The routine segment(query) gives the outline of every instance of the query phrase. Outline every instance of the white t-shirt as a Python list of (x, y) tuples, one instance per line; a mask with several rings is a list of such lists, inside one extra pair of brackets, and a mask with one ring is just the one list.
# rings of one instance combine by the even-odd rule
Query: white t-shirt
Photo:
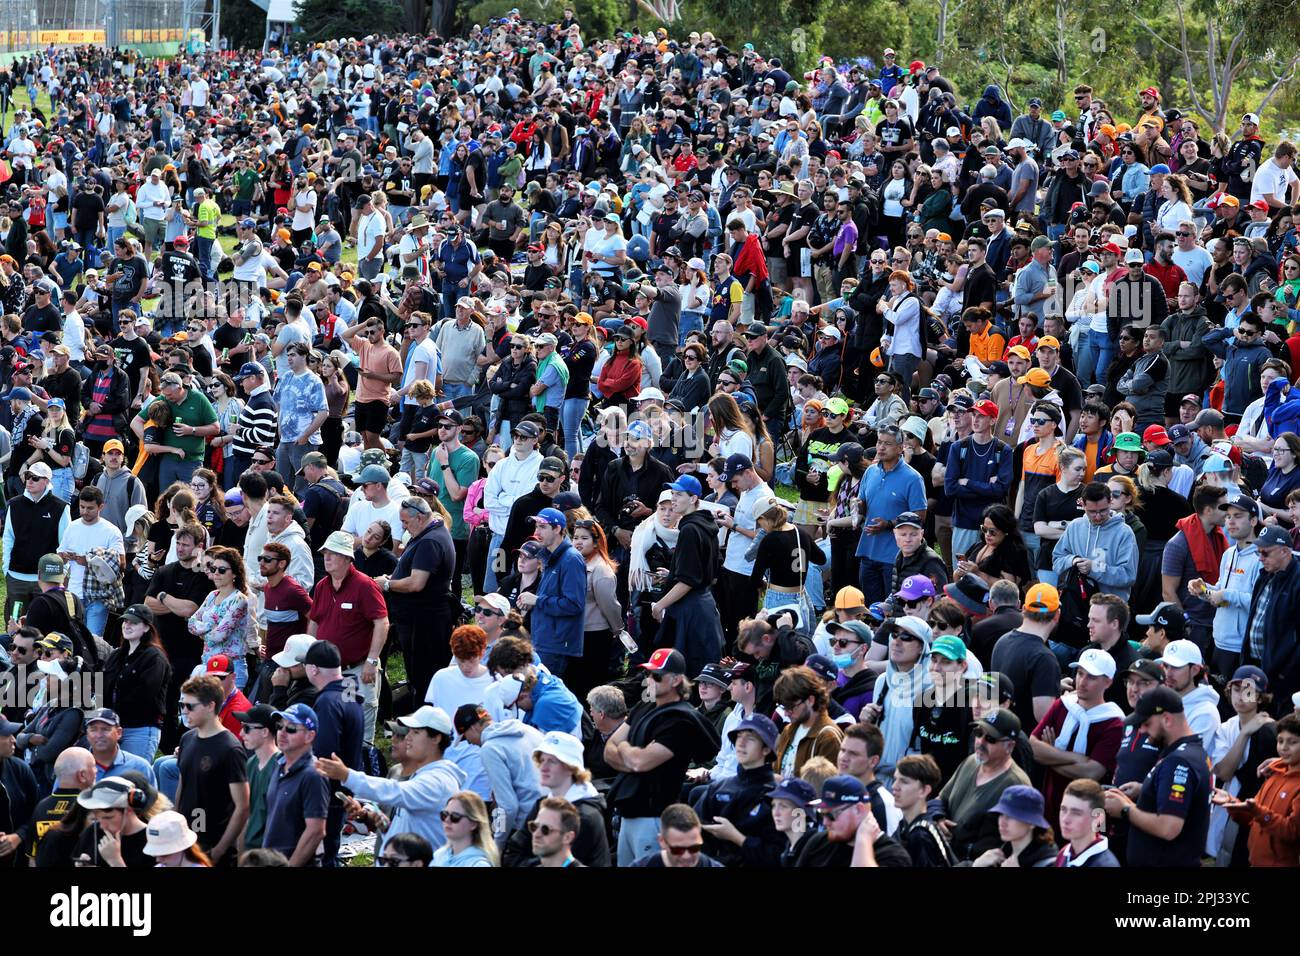
[[(616, 256), (619, 251), (626, 251), (627, 242), (617, 230), (611, 235), (605, 235), (603, 229), (593, 228), (588, 231), (584, 240), (584, 251), (590, 252), (594, 255), (611, 257)], [(616, 267), (606, 262), (596, 261), (591, 264), (592, 269), (605, 275), (611, 275)]]
[(1288, 202), (1290, 184), (1296, 182), (1298, 177), (1293, 169), (1279, 167), (1274, 159), (1270, 158), (1259, 166), (1252, 184), (1251, 201), (1263, 199), (1266, 194), (1271, 194), (1282, 202)]
[(369, 255), (376, 241), (380, 239), (386, 232), (386, 221), (383, 216), (376, 212), (364, 218), (358, 229), (358, 255), (361, 260), (382, 259), (383, 253), (382, 243), (376, 256)]
[[(116, 526), (102, 518), (89, 525), (79, 518), (69, 523), (59, 542), (58, 551), (85, 556), (94, 548), (108, 548), (120, 555), (125, 555), (123, 535)], [(86, 567), (78, 562), (68, 562), (69, 576), (68, 590), (84, 600), (84, 587)]]
[[(315, 191), (309, 190), (303, 190), (294, 195), (294, 214), (292, 222), (292, 229), (296, 231), (310, 229), (315, 225), (315, 213), (318, 201)], [(305, 213), (299, 210), (298, 205), (310, 204), (311, 209)]]
[[(765, 482), (761, 482), (754, 487), (740, 495), (734, 510), (735, 523), (737, 527), (752, 531), (757, 528), (757, 515), (768, 509), (760, 503), (774, 494), (772, 490)], [(753, 543), (753, 539), (733, 530), (728, 536), (724, 567), (732, 572), (746, 576), (752, 575), (754, 564), (753, 560), (746, 560), (744, 556)]]
[(455, 661), (434, 674), (426, 693), (425, 702), (441, 708), (449, 714), (455, 714), (457, 708), (464, 704), (472, 704), (481, 705), (485, 699), (487, 688), (494, 683), (491, 672), (485, 668), (481, 676), (474, 678), (466, 678)]
[[(406, 358), (401, 387), (405, 387), (417, 380), (415, 369), (417, 363), (424, 363), (425, 368), (422, 377), (432, 382), (440, 369), (439, 354), (431, 336), (427, 336), (423, 340), (409, 349)], [(405, 396), (402, 401), (402, 407), (406, 402)]]
[(363, 500), (350, 505), (341, 529), (361, 538), (369, 526), (376, 521), (381, 520), (387, 521), (392, 530), (395, 541), (399, 539), (403, 531), (400, 521), (400, 500), (390, 500), (385, 506), (377, 507), (368, 501)]
[(85, 328), (84, 321), (78, 311), (63, 314), (63, 343), (68, 347), (71, 360), (81, 362), (85, 357)]
[(1205, 248), (1198, 245), (1189, 250), (1185, 251), (1175, 245), (1171, 260), (1182, 269), (1190, 282), (1199, 286), (1203, 279), (1205, 274), (1212, 266), (1212, 258)]
[(191, 80), (190, 85), (190, 89), (193, 106), (200, 107), (206, 106), (208, 100), (209, 86), (208, 82), (200, 75)]

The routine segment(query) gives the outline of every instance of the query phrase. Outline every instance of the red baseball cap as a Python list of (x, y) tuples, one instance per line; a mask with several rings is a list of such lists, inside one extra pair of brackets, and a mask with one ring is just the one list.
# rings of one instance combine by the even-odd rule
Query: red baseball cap
[(1141, 91), (1141, 95), (1149, 95), (1156, 99), (1160, 99), (1160, 93), (1158, 89), (1154, 87), (1147, 87)]
[(1259, 209), (1263, 211), (1268, 211), (1270, 207), (1266, 201), (1261, 199), (1253, 201), (1249, 204), (1249, 208)]
[(1164, 426), (1156, 425), (1151, 425), (1146, 428), (1143, 434), (1142, 439), (1143, 443), (1150, 442), (1160, 446), (1171, 444), (1171, 441)]
[(641, 316), (631, 316), (624, 321), (624, 325), (630, 324), (639, 326), (642, 330), (648, 330), (648, 323), (647, 319)]
[(206, 675), (211, 676), (225, 677), (231, 672), (231, 664), (228, 656), (224, 654), (217, 654), (210, 658), (206, 663)]
[(1000, 412), (997, 404), (990, 400), (986, 399), (976, 402), (972, 410), (990, 418), (997, 418)]
[(924, 71), (926, 67), (925, 62), (918, 60), (914, 60), (909, 65), (909, 72), (915, 74)]
[(640, 665), (642, 669), (655, 673), (686, 674), (686, 664), (684, 656), (674, 648), (660, 648), (653, 653), (647, 662)]
[(1118, 256), (1123, 254), (1124, 250), (1119, 247), (1116, 243), (1108, 242), (1101, 247), (1103, 251), (1112, 253)]

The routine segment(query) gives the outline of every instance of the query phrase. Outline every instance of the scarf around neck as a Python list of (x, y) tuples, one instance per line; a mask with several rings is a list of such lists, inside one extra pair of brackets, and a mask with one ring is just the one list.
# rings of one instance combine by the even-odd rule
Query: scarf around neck
[(1065, 741), (1073, 739), (1069, 751), (1079, 754), (1086, 754), (1089, 730), (1092, 725), (1112, 719), (1123, 719), (1125, 715), (1121, 708), (1113, 702), (1105, 702), (1086, 709), (1078, 703), (1077, 694), (1071, 693), (1062, 696), (1061, 701), (1067, 712), (1063, 725), (1056, 738), (1058, 749), (1066, 750)]

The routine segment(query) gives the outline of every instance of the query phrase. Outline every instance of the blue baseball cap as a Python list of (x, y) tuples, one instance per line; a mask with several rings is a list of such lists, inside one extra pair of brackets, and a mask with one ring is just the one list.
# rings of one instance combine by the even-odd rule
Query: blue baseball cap
[(820, 798), (812, 804), (816, 806), (833, 808), (868, 802), (869, 798), (864, 784), (856, 778), (848, 775), (837, 775), (827, 779), (823, 784)]
[(675, 492), (683, 492), (698, 497), (702, 495), (702, 488), (700, 482), (694, 477), (690, 475), (681, 475), (676, 482), (665, 484), (665, 488)]
[(778, 732), (774, 722), (768, 717), (762, 714), (753, 714), (744, 719), (728, 733), (729, 740), (734, 744), (740, 732), (749, 731), (755, 734), (769, 750), (775, 752)]
[(784, 799), (807, 811), (818, 802), (816, 792), (812, 785), (806, 781), (798, 778), (790, 778), (783, 781), (765, 795), (768, 800)]
[(653, 432), (651, 427), (645, 420), (639, 420), (631, 422), (628, 426), (627, 431), (628, 437), (640, 440), (648, 440), (653, 438)]
[(543, 509), (536, 515), (530, 519), (535, 523), (543, 523), (562, 528), (567, 528), (567, 521), (564, 513), (555, 508), (548, 507)]
[(234, 378), (237, 381), (241, 380), (246, 377), (255, 375), (266, 376), (266, 370), (261, 364), (254, 362), (247, 362), (242, 365)]
[(275, 712), (275, 716), (292, 723), (303, 726), (314, 731), (318, 729), (319, 721), (316, 711), (305, 703), (299, 702), (291, 705), (284, 710)]
[(244, 218), (239, 224), (240, 228), (250, 229), (256, 227), (256, 220), (249, 218)]
[(32, 401), (32, 392), (25, 387), (19, 386), (0, 397), (3, 400), (15, 400)]

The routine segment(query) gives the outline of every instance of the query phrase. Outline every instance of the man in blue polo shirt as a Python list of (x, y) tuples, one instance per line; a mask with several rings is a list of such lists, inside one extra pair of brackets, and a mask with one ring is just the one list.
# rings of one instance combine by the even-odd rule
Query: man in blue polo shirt
[(915, 512), (923, 522), (927, 502), (924, 483), (920, 475), (902, 459), (902, 433), (895, 425), (878, 430), (875, 461), (865, 472), (859, 487), (857, 514), (863, 532), (855, 554), (860, 558), (859, 581), (867, 606), (888, 597), (892, 584), (894, 562), (899, 550), (893, 534), (893, 522), (903, 512)]
[(327, 814), (330, 807), (330, 787), (327, 779), (316, 767), (312, 752), (319, 723), (316, 711), (304, 703), (296, 703), (275, 715), (279, 722), (275, 738), (280, 754), (269, 784), (266, 798), (267, 814), (263, 842), (264, 848), (278, 850), (288, 858), (290, 866), (301, 867), (315, 864), (317, 850), (325, 835)]
[(455, 303), (462, 295), (466, 295), (473, 278), (481, 272), (482, 264), (477, 248), (473, 242), (465, 238), (462, 228), (456, 224), (448, 229), (448, 236), (439, 247), (434, 261), (441, 267), (442, 281), (442, 315), (446, 317), (455, 315)]
[(120, 748), (122, 729), (119, 716), (112, 710), (105, 707), (89, 712), (85, 719), (85, 731), (88, 748), (94, 757), (96, 766), (96, 782), (108, 776), (121, 776), (124, 771), (134, 770), (140, 773), (153, 785), (157, 783), (152, 765), (149, 761)]

